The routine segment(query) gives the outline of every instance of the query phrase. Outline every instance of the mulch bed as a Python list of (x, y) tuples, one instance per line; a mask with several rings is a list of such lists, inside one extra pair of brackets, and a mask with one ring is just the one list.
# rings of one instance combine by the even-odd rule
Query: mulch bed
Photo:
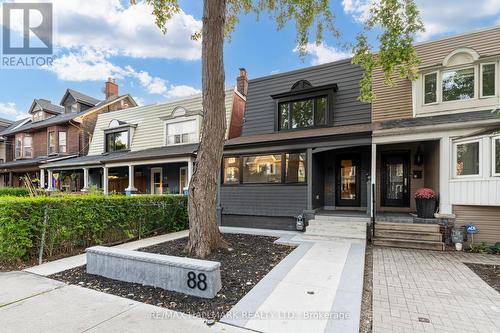
[(365, 261), (364, 282), (362, 300), (361, 308), (360, 329), (359, 333), (371, 333), (372, 331), (373, 314), (372, 309), (373, 279), (373, 249), (371, 244), (367, 244), (366, 248), (365, 257)]
[(467, 266), (486, 282), (490, 286), (500, 293), (500, 265), (489, 265), (479, 264), (465, 263), (466, 267)]
[[(221, 262), (221, 270), (222, 288), (214, 299), (205, 299), (143, 285), (118, 281), (86, 273), (85, 265), (50, 276), (50, 278), (111, 294), (158, 306), (208, 319), (218, 320), (226, 313), (246, 294), (274, 267), (292, 251), (293, 247), (273, 243), (277, 238), (272, 237), (237, 234), (224, 234), (224, 238), (229, 244), (229, 248), (213, 253), (205, 259)], [(185, 257), (189, 256), (184, 251), (187, 244), (187, 237), (144, 248), (139, 251)]]

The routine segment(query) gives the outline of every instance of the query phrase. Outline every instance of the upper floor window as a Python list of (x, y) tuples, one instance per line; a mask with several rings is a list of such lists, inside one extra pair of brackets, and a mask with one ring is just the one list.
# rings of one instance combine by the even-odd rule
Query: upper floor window
[(465, 100), (470, 99), (475, 97), (475, 74), (474, 67), (466, 68), (442, 72), (442, 98), (443, 102), (448, 101)]
[(37, 111), (33, 113), (33, 122), (41, 121), (45, 119), (45, 113), (42, 111)]
[(59, 153), (66, 153), (67, 151), (67, 133), (64, 131), (62, 131), (58, 133), (58, 138), (59, 140), (58, 145), (58, 149)]
[(125, 150), (129, 148), (129, 131), (127, 130), (125, 131), (113, 132), (105, 134), (106, 144), (106, 152), (112, 152), (116, 151)]
[(437, 102), (437, 73), (432, 73), (424, 75), (424, 103), (426, 104), (433, 103)]
[(19, 158), (32, 158), (33, 156), (33, 144), (32, 135), (30, 134), (25, 133), (17, 136), (16, 135), (15, 153), (16, 159)]
[(48, 133), (48, 153), (49, 155), (57, 153), (56, 152), (56, 148), (55, 133), (56, 132), (52, 131)]
[(326, 125), (328, 105), (328, 96), (320, 96), (306, 99), (283, 102), (279, 103), (278, 106), (279, 130), (305, 128), (317, 126), (322, 126)]
[(495, 96), (496, 88), (496, 63), (490, 63), (486, 64), (481, 64), (481, 78), (482, 82), (481, 87), (481, 96), (486, 97)]
[(454, 146), (455, 173), (455, 176), (476, 176), (480, 175), (481, 153), (481, 140), (472, 140), (467, 142), (457, 143)]
[(189, 143), (193, 143), (197, 142), (196, 120), (185, 121), (172, 123), (166, 123), (166, 136), (167, 140), (166, 144), (169, 145), (184, 144)]

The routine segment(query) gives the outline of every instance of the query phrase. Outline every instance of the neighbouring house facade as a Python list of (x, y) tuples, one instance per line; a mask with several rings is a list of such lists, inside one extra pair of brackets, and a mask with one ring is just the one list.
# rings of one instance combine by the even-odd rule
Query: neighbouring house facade
[[(203, 114), (202, 95), (194, 96), (165, 103), (131, 108), (107, 114), (102, 114), (98, 117), (88, 155), (76, 158), (46, 164), (42, 166), (49, 174), (48, 190), (54, 190), (57, 179), (66, 175), (83, 174), (83, 180), (77, 191), (87, 191), (91, 189), (98, 189), (105, 193), (148, 194), (182, 194), (186, 191), (193, 172), (193, 167), (201, 134)], [(242, 68), (236, 89), (225, 90), (225, 101), (227, 126), (226, 139), (241, 132), (241, 120), (245, 103), (246, 71)]]
[(227, 141), (225, 145), (219, 199), (219, 216), (221, 225), (286, 229), (294, 229), (297, 215), (307, 216), (323, 210), (356, 211), (366, 214), (370, 206), (369, 180), (371, 167), (371, 105), (357, 101), (362, 70), (347, 59), (337, 62), (250, 80), (241, 136)]
[[(98, 114), (100, 114), (136, 106), (134, 99), (128, 95), (119, 96), (117, 83), (110, 79), (105, 84), (106, 100), (100, 100), (71, 89), (67, 89), (60, 103), (56, 105), (45, 99), (35, 99), (28, 111), (29, 117), (13, 123), (0, 133), (5, 147), (6, 154), (5, 163), (0, 165), (0, 176), (8, 186), (23, 186), (22, 177), (27, 175), (42, 187), (46, 185), (45, 172), (39, 167), (49, 162), (66, 159), (87, 154)], [(72, 179), (61, 179), (59, 186), (69, 189), (78, 187), (81, 180), (79, 176)]]
[(377, 176), (371, 180), (376, 192), (374, 214), (386, 212), (410, 212), (415, 210), (414, 192), (421, 187), (431, 187), (439, 196), (439, 210), (435, 217), (450, 219), (460, 226), (473, 222), (481, 230), (475, 239), (490, 242), (500, 241), (500, 114), (495, 112), (500, 105), (500, 27), (488, 29), (415, 45), (421, 62), (418, 79), (414, 82), (396, 78), (396, 86), (390, 87), (383, 84), (382, 75), (375, 75), (373, 90), (376, 96), (372, 106), (373, 129), (372, 158), (376, 161), (371, 172)]
[[(4, 137), (0, 137), (0, 165), (4, 163), (5, 163), (7, 154), (6, 145), (6, 140)], [(1, 118), (0, 119), (0, 132), (4, 131), (15, 123), (14, 121), (9, 120)], [(6, 186), (5, 185), (5, 181), (4, 177), (0, 177), (0, 187)]]

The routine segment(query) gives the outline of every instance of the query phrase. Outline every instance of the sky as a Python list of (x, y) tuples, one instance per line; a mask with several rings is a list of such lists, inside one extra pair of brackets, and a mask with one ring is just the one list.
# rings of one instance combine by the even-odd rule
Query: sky
[[(128, 0), (0, 0), (0, 2), (52, 2), (54, 10), (54, 49), (55, 60), (53, 66), (34, 69), (10, 69), (0, 68), (0, 118), (18, 119), (25, 117), (34, 98), (45, 98), (57, 105), (68, 87), (100, 99), (105, 98), (102, 90), (108, 77), (113, 77), (119, 85), (121, 94), (128, 93), (141, 105), (155, 103), (199, 93), (201, 88), (201, 42), (191, 40), (190, 36), (201, 29), (202, 0), (179, 0), (183, 10), (169, 21), (167, 34), (163, 35), (155, 25), (151, 10), (146, 4), (140, 1), (134, 6), (130, 6)], [(338, 39), (326, 33), (320, 45), (311, 42), (307, 47), (307, 55), (301, 59), (296, 49), (296, 31), (293, 22), (278, 32), (275, 23), (264, 13), (257, 22), (255, 15), (241, 16), (235, 31), (225, 45), (224, 56), (227, 87), (234, 86), (240, 67), (246, 67), (250, 79), (350, 57), (350, 51), (342, 48), (345, 43), (353, 42), (356, 35), (362, 28), (362, 22), (366, 18), (370, 0), (331, 0), (331, 8), (336, 17), (335, 24), (341, 35)], [(425, 41), (500, 24), (500, 0), (416, 0), (427, 32), (417, 35), (417, 41)]]

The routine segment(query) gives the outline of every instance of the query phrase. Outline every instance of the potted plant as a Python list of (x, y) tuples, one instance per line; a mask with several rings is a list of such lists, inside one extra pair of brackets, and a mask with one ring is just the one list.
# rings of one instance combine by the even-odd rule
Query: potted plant
[(437, 195), (432, 189), (428, 188), (421, 188), (416, 191), (414, 196), (416, 201), (417, 213), (418, 217), (423, 218), (433, 218), (436, 208)]

